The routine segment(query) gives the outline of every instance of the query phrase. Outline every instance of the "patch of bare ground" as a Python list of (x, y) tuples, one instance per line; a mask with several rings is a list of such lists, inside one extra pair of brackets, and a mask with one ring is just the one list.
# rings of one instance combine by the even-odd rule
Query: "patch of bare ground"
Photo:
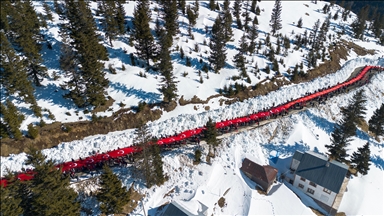
[(342, 59), (347, 60), (348, 54), (349, 51), (352, 50), (357, 54), (360, 56), (364, 56), (368, 54), (374, 55), (375, 51), (373, 50), (368, 50), (352, 42), (344, 41), (346, 40), (341, 40), (338, 44), (334, 45), (330, 45), (328, 48), (330, 55), (330, 60), (325, 60), (325, 62), (319, 65), (317, 68), (309, 70), (306, 77), (300, 77), (297, 81), (297, 83), (301, 82), (306, 81), (335, 72), (341, 68), (340, 61)]
[(225, 204), (225, 199), (226, 198), (222, 197), (218, 200), (218, 204), (220, 208), (223, 208), (224, 207), (226, 203)]
[(199, 98), (195, 95), (189, 100), (185, 100), (183, 94), (179, 100), (179, 104), (182, 106), (184, 106), (190, 104), (207, 104), (210, 100), (210, 99), (222, 96), (219, 94), (215, 94), (217, 95), (213, 95), (209, 97), (205, 100), (203, 100)]
[[(84, 121), (69, 123), (64, 123), (56, 122), (52, 124), (48, 124), (38, 130), (40, 135), (36, 139), (24, 138), (17, 140), (7, 138), (1, 140), (1, 156), (7, 156), (10, 154), (16, 154), (24, 152), (28, 149), (28, 146), (32, 146), (38, 149), (52, 148), (62, 142), (69, 142), (75, 140), (83, 139), (85, 137), (98, 134), (106, 134), (112, 131), (119, 131), (131, 128), (135, 128), (139, 126), (140, 122), (145, 122), (157, 120), (161, 117), (162, 111), (158, 109), (152, 110), (149, 106), (145, 106), (142, 111), (134, 113), (129, 109), (122, 109), (116, 112), (110, 117), (97, 118), (91, 121)], [(62, 125), (66, 127), (68, 132), (63, 131)]]
[(103, 112), (109, 109), (109, 107), (111, 107), (112, 106), (114, 101), (115, 101), (112, 97), (108, 96), (108, 99), (105, 104), (97, 107), (90, 112), (93, 113)]

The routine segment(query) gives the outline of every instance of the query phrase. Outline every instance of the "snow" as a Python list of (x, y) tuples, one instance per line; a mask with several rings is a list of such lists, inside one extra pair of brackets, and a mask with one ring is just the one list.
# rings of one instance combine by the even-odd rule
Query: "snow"
[[(306, 110), (277, 120), (255, 129), (235, 134), (222, 139), (222, 144), (211, 166), (204, 162), (198, 165), (192, 165), (193, 156), (196, 146), (189, 146), (165, 153), (163, 158), (165, 171), (169, 179), (164, 185), (148, 189), (142, 184), (135, 185), (137, 189), (146, 194), (143, 203), (146, 210), (155, 213), (158, 207), (167, 202), (175, 200), (195, 214), (199, 207), (198, 201), (207, 206), (209, 215), (314, 215), (308, 207), (319, 208), (313, 200), (288, 184), (279, 182), (274, 184), (269, 195), (261, 195), (254, 189), (256, 184), (251, 181), (239, 170), (243, 159), (247, 157), (264, 164), (269, 164), (277, 168), (280, 174), (288, 170), (291, 157), (296, 150), (326, 152), (324, 145), (329, 143), (334, 124), (340, 117), (340, 108), (347, 105), (355, 90), (331, 99), (324, 105)], [(344, 65), (339, 71), (304, 83), (285, 86), (274, 92), (227, 106), (220, 106), (219, 97), (210, 100), (208, 104), (177, 106), (175, 110), (163, 114), (161, 118), (148, 124), (153, 136), (167, 135), (203, 126), (210, 116), (214, 122), (247, 115), (276, 104), (280, 104), (325, 87), (334, 85), (347, 79), (355, 68), (367, 65), (377, 65), (384, 66), (384, 50), (373, 38), (368, 37), (369, 41), (353, 41), (363, 47), (376, 50), (375, 54), (362, 57), (351, 51), (347, 60), (340, 62)], [(119, 104), (123, 102), (128, 107), (133, 106), (142, 100), (151, 103), (161, 101), (162, 96), (158, 89), (160, 82), (160, 76), (151, 72), (146, 73), (148, 78), (138, 77), (139, 72), (146, 70), (130, 64), (129, 54), (136, 50), (129, 46), (125, 37), (113, 41), (113, 48), (104, 42), (110, 53), (110, 60), (104, 63), (107, 68), (110, 63), (116, 68), (117, 74), (106, 73), (110, 83), (107, 93), (115, 100), (111, 110), (97, 115), (109, 116), (120, 108)], [(383, 141), (376, 141), (360, 129), (347, 151), (350, 154), (368, 141), (371, 143), (372, 161), (371, 169), (366, 176), (353, 177), (350, 181), (339, 210), (349, 215), (384, 215), (383, 206)], [(37, 103), (43, 108), (49, 109), (56, 117), (56, 121), (69, 122), (90, 118), (90, 114), (86, 114), (61, 96), (64, 92), (59, 86), (64, 80), (58, 66), (58, 53), (61, 39), (58, 34), (60, 20), (54, 12), (54, 22), (47, 22), (50, 27), (47, 32), (48, 40), (52, 41), (53, 50), (43, 49), (45, 62), (49, 75), (56, 71), (60, 76), (59, 80), (46, 79), (42, 82), (43, 87), (37, 89), (36, 94)], [(231, 61), (236, 52), (235, 48), (243, 32), (234, 28), (234, 41), (229, 43), (227, 57), (229, 65), (218, 74), (209, 73), (201, 72), (204, 79), (203, 85), (199, 81), (198, 70), (201, 70), (201, 65), (193, 63), (193, 67), (186, 67), (182, 61), (173, 61), (174, 72), (178, 80), (179, 96), (183, 95), (185, 99), (191, 99), (194, 95), (204, 100), (210, 96), (217, 94), (217, 89), (235, 83), (229, 77), (238, 74)], [(42, 150), (44, 154), (58, 163), (90, 155), (92, 151), (106, 151), (131, 145), (134, 140), (133, 129), (108, 133), (104, 135), (95, 135), (83, 139), (59, 144), (54, 148)], [(303, 33), (306, 29), (310, 30), (317, 19), (323, 22), (326, 15), (319, 11), (326, 2), (320, 2), (316, 5), (310, 2), (286, 2), (282, 1), (284, 26), (280, 33), (289, 35), (292, 39), (291, 31)], [(201, 1), (198, 21), (193, 30), (195, 41), (187, 36), (187, 26), (180, 27), (181, 35), (175, 39), (174, 46), (183, 47), (184, 52), (195, 61), (202, 59), (206, 61), (208, 47), (202, 45), (205, 38), (205, 26), (211, 26), (217, 14), (204, 7)], [(384, 74), (380, 73), (373, 76), (370, 83), (360, 88), (365, 90), (368, 111), (365, 120), (367, 121), (384, 100)], [(24, 163), (26, 153), (1, 157), (1, 176), (5, 175), (7, 168), (11, 171), (19, 171), (23, 168), (28, 168)], [(273, 5), (273, 1), (258, 2), (260, 9), (264, 10), (259, 17), (259, 40), (265, 40), (265, 35), (261, 32), (269, 32), (269, 15)], [(284, 76), (287, 69), (304, 60), (302, 52), (291, 49), (287, 57), (279, 56), (284, 59), (286, 66), (279, 65)], [(21, 127), (24, 131), (28, 124), (39, 122), (40, 119), (31, 114), (27, 105), (12, 97), (14, 103), (28, 115)], [(128, 169), (115, 169), (126, 186), (133, 182)], [(256, 75), (249, 73), (252, 85), (272, 75), (263, 73)], [(251, 62), (252, 58), (263, 69), (269, 61), (257, 55), (247, 57)], [(125, 3), (126, 17), (132, 18), (134, 1)], [(193, 52), (189, 54), (196, 42), (200, 43), (201, 53)], [(224, 208), (220, 208), (217, 203), (220, 197), (224, 197), (227, 204)], [(299, 29), (294, 24), (301, 16), (303, 20), (303, 28)], [(142, 208), (138, 206), (133, 214), (144, 215)], [(32, 2), (38, 10), (42, 11), (41, 2)], [(43, 119), (48, 123), (52, 123), (45, 110)], [(355, 14), (343, 24), (351, 24)], [(337, 26), (339, 21), (331, 20), (331, 26)], [(338, 9), (336, 5), (331, 11), (333, 15)], [(92, 10), (98, 5), (92, 1)], [(181, 14), (178, 20), (187, 20)], [(352, 40), (349, 36), (342, 36), (343, 39)], [(121, 70), (122, 63), (126, 68), (125, 72)], [(150, 5), (152, 9), (158, 4), (154, 3)], [(210, 106), (210, 110), (206, 111), (204, 106)], [(164, 195), (175, 189), (168, 197)], [(204, 148), (203, 161), (207, 152)], [(88, 205), (92, 205), (95, 201), (89, 201)], [(284, 8), (297, 8), (291, 11)], [(188, 75), (183, 77), (185, 71)], [(273, 44), (275, 39), (271, 37)]]

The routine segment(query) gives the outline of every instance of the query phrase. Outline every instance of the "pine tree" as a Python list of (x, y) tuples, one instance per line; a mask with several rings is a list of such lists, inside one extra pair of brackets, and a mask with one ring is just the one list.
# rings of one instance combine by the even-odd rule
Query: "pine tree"
[(125, 0), (117, 0), (116, 3), (117, 4), (116, 9), (116, 19), (117, 25), (119, 32), (120, 35), (125, 33), (126, 32), (125, 23), (125, 11), (124, 6)]
[(260, 15), (260, 11), (261, 13), (259, 6), (257, 6), (256, 9), (256, 14), (257, 16)]
[(302, 18), (300, 18), (297, 23), (297, 27), (300, 28), (302, 28), (302, 23), (303, 25)]
[(163, 18), (165, 22), (165, 24), (164, 25), (167, 32), (167, 34), (165, 35), (167, 35), (169, 38), (170, 36), (173, 43), (172, 37), (176, 35), (178, 30), (178, 21), (177, 4), (176, 0), (170, 0), (164, 2), (163, 7), (164, 11)]
[(374, 133), (376, 137), (383, 135), (384, 135), (384, 103), (382, 103), (380, 107), (381, 108), (376, 109), (373, 114), (369, 121), (368, 120), (369, 126), (369, 130)]
[(106, 165), (103, 166), (103, 172), (100, 176), (99, 181), (100, 188), (96, 196), (97, 199), (100, 204), (100, 209), (102, 213), (108, 215), (118, 213), (122, 213), (123, 207), (130, 199), (130, 195), (125, 186), (123, 187), (121, 182), (116, 174), (114, 174), (110, 168)]
[(158, 145), (154, 144), (155, 145), (151, 145), (151, 151), (153, 159), (154, 169), (154, 180), (157, 185), (162, 185), (165, 181), (164, 173), (163, 168), (163, 163), (162, 158), (160, 152), (160, 148)]
[(37, 44), (41, 41), (40, 28), (40, 23), (31, 1), (16, 1), (11, 11), (9, 18), (9, 25), (12, 32), (12, 36), (10, 39), (16, 47), (20, 48), (20, 51), (24, 54), (26, 58), (25, 60), (27, 65), (28, 71), (28, 75), (36, 86), (41, 86), (41, 82), (44, 77), (47, 77), (46, 68), (42, 64), (42, 58), (40, 53), (39, 53), (41, 49), (39, 44)]
[(149, 188), (155, 183), (153, 178), (153, 174), (152, 167), (153, 166), (152, 161), (150, 147), (150, 142), (152, 138), (148, 127), (146, 124), (140, 123), (140, 125), (135, 131), (136, 140), (137, 144), (141, 148), (141, 152), (142, 160), (135, 160), (136, 164), (137, 174), (142, 176), (146, 182), (146, 186)]
[(356, 169), (356, 171), (362, 174), (363, 175), (367, 175), (369, 170), (370, 170), (369, 166), (372, 165), (369, 163), (370, 159), (370, 152), (369, 143), (367, 142), (363, 147), (359, 148), (358, 148), (357, 152), (353, 152), (352, 156), (351, 157), (351, 161), (352, 167)]
[(228, 41), (232, 40), (233, 35), (232, 28), (232, 23), (233, 21), (231, 12), (229, 8), (229, 0), (227, 0), (224, 2), (224, 6), (223, 17), (224, 27), (226, 42), (230, 42)]
[(66, 75), (69, 81), (65, 81), (65, 87), (70, 91), (64, 97), (72, 99), (75, 104), (79, 107), (85, 106), (86, 102), (86, 98), (84, 92), (85, 86), (85, 82), (82, 76), (81, 77), (81, 72), (78, 66), (79, 62), (76, 57), (76, 53), (69, 44), (69, 37), (63, 31), (61, 34), (62, 40), (61, 49), (61, 53), (59, 61), (62, 70)]
[(216, 7), (215, 1), (214, 0), (210, 0), (209, 3), (209, 7), (211, 11), (214, 11)]
[(246, 0), (245, 9), (245, 10), (242, 15), (244, 18), (244, 22), (243, 26), (244, 26), (246, 31), (250, 30), (249, 29), (248, 23), (251, 21), (249, 10), (249, 0)]
[(4, 124), (5, 124), (7, 128), (8, 134), (12, 136), (16, 139), (20, 139), (22, 136), (22, 134), (19, 128), (22, 122), (25, 118), (24, 115), (19, 112), (14, 104), (8, 99), (6, 101), (6, 105), (5, 107), (2, 103), (1, 106), (1, 113), (3, 116)]
[(216, 125), (215, 122), (214, 123), (210, 117), (208, 121), (206, 124), (206, 130), (204, 132), (205, 139), (208, 145), (215, 147), (218, 145), (217, 134), (217, 130), (215, 126)]
[(225, 37), (225, 33), (222, 22), (222, 16), (218, 15), (212, 28), (212, 33), (211, 40), (209, 46), (211, 50), (211, 53), (209, 57), (209, 61), (213, 66), (215, 73), (219, 73), (220, 69), (221, 69), (225, 66), (226, 56), (226, 49), (225, 44), (226, 42)]
[(138, 57), (146, 60), (148, 66), (149, 64), (149, 60), (154, 58), (156, 55), (156, 47), (154, 43), (154, 39), (150, 28), (149, 23), (151, 20), (151, 12), (149, 9), (149, 0), (141, 0), (136, 6), (134, 10), (134, 17), (133, 22), (134, 30), (135, 46)]
[(242, 29), (243, 27), (240, 16), (241, 14), (241, 6), (242, 8), (241, 0), (235, 0), (233, 10), (234, 8), (233, 14), (236, 19), (236, 21), (238, 29)]
[(186, 12), (185, 6), (186, 8), (186, 1), (184, 0), (178, 0), (177, 5), (178, 7), (182, 12), (184, 16)]
[(251, 55), (252, 54), (255, 52), (256, 48), (256, 40), (258, 37), (258, 27), (255, 21), (257, 19), (256, 15), (252, 26), (249, 31), (247, 36), (250, 41), (248, 48), (248, 51)]
[(101, 4), (102, 8), (102, 15), (104, 19), (103, 20), (103, 24), (106, 34), (106, 36), (109, 40), (110, 46), (113, 47), (112, 40), (114, 40), (119, 33), (120, 30), (117, 22), (116, 15), (117, 9), (116, 11), (116, 6), (114, 1), (111, 1), (103, 0)]
[(18, 56), (6, 37), (4, 32), (0, 32), (1, 54), (0, 53), (1, 59), (1, 63), (0, 67), (2, 71), (0, 74), (0, 79), (2, 84), (6, 88), (8, 94), (13, 94), (18, 93), (19, 97), (24, 99), (25, 102), (32, 104), (37, 104), (33, 94), (33, 89), (32, 85), (27, 76), (28, 70), (25, 64), (25, 61)]
[(188, 5), (187, 10), (187, 17), (189, 22), (189, 26), (192, 27), (196, 25), (196, 19), (197, 19), (196, 15), (192, 9), (191, 9), (190, 5)]
[[(1, 210), (0, 215), (9, 216), (15, 216), (22, 215), (23, 213), (23, 209), (20, 205), (22, 200), (21, 199), (18, 195), (19, 186), (20, 184), (16, 181), (12, 182), (14, 183), (9, 184), (5, 187), (2, 186), (4, 185), (0, 185), (0, 198), (1, 196), (0, 203), (0, 208)], [(7, 176), (7, 179), (14, 179), (14, 176)]]
[(252, 0), (250, 11), (254, 13), (256, 13), (256, 10), (257, 0)]
[(344, 108), (343, 107), (341, 111), (348, 126), (348, 127), (345, 132), (350, 136), (352, 136), (356, 135), (357, 124), (358, 125), (359, 125), (364, 117), (366, 113), (367, 108), (365, 106), (366, 101), (365, 97), (364, 92), (362, 89), (354, 94), (347, 107)]
[(281, 29), (282, 27), (281, 21), (282, 23), (281, 16), (282, 8), (281, 4), (281, 0), (275, 0), (275, 4), (273, 9), (272, 12), (270, 23), (270, 24), (272, 35), (275, 35), (277, 31)]
[(161, 49), (159, 57), (160, 57), (160, 62), (158, 66), (158, 68), (163, 77), (162, 80), (163, 84), (160, 90), (163, 94), (164, 98), (164, 101), (169, 103), (170, 102), (178, 96), (177, 93), (177, 88), (175, 78), (172, 72), (173, 68), (170, 53), (170, 44), (172, 43), (171, 39), (172, 38), (164, 34), (163, 33), (160, 37), (160, 43)]
[(363, 34), (365, 29), (366, 23), (365, 23), (368, 17), (369, 5), (366, 6), (361, 8), (360, 12), (359, 12), (358, 16), (355, 21), (351, 24), (352, 29), (354, 33), (354, 37), (357, 39), (363, 39), (364, 34)]
[(73, 41), (73, 46), (77, 52), (76, 56), (81, 66), (79, 69), (81, 76), (84, 81), (85, 88), (81, 90), (83, 95), (86, 99), (86, 105), (90, 105), (97, 106), (105, 104), (106, 100), (104, 94), (109, 84), (108, 80), (105, 77), (104, 66), (101, 60), (108, 60), (108, 54), (106, 49), (103, 45), (99, 43), (98, 35), (96, 33), (96, 26), (90, 9), (86, 2), (82, 1), (75, 1), (71, 0), (66, 2), (66, 14), (69, 21), (65, 28)]
[(335, 129), (332, 133), (331, 136), (331, 144), (329, 145), (325, 145), (325, 146), (328, 150), (328, 154), (330, 158), (341, 162), (345, 162), (348, 155), (346, 152), (346, 148), (349, 144), (350, 140), (350, 138), (345, 134), (343, 126), (344, 122), (340, 120), (340, 122), (336, 124)]
[(319, 41), (318, 36), (320, 24), (320, 20), (318, 19), (315, 23), (309, 36), (310, 43), (312, 44), (312, 49), (315, 53), (319, 48), (319, 43), (318, 43)]
[(24, 215), (79, 215), (80, 211), (80, 204), (77, 200), (77, 194), (73, 189), (69, 187), (70, 182), (68, 177), (63, 178), (61, 170), (54, 167), (54, 164), (52, 160), (47, 160), (47, 157), (35, 149), (29, 149), (29, 150), (25, 164), (33, 166), (35, 171), (34, 178), (30, 181), (29, 190), (30, 192), (28, 196), (24, 197), (25, 201), (30, 204), (30, 209), (24, 209)]

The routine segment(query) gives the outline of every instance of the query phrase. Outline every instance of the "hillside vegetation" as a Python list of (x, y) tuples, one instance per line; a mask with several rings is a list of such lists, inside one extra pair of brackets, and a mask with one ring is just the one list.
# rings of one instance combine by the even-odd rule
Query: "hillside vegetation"
[(2, 2), (1, 31), (2, 60), (1, 65), (1, 120), (2, 154), (16, 153), (24, 150), (29, 143), (42, 148), (50, 147), (64, 141), (83, 138), (90, 135), (136, 127), (139, 120), (152, 121), (182, 105), (194, 104), (191, 112), (201, 112), (240, 100), (268, 93), (284, 85), (306, 81), (339, 70), (344, 61), (363, 55), (383, 55), (383, 16), (379, 13), (368, 16), (368, 10), (364, 7), (358, 15), (331, 3), (316, 1), (308, 2), (232, 1), (117, 1), (67, 1), (42, 2), (32, 1)]

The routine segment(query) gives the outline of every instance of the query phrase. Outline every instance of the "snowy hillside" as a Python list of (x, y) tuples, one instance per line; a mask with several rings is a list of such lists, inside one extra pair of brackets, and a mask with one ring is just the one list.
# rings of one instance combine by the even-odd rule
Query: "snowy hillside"
[[(139, 205), (134, 211), (134, 215), (155, 215), (163, 211), (160, 206), (173, 201), (177, 201), (193, 212), (197, 211), (199, 201), (208, 207), (208, 215), (314, 215), (309, 207), (320, 209), (312, 199), (290, 187), (287, 183), (278, 182), (274, 184), (270, 195), (266, 196), (257, 192), (254, 185), (239, 169), (244, 158), (249, 157), (278, 168), (279, 174), (287, 172), (294, 150), (311, 150), (325, 154), (327, 149), (323, 146), (330, 143), (330, 136), (336, 121), (340, 119), (340, 110), (358, 89), (364, 89), (367, 100), (366, 106), (368, 110), (364, 120), (369, 120), (374, 110), (384, 103), (384, 73), (376, 73), (367, 85), (352, 91), (330, 99), (323, 105), (281, 118), (255, 129), (224, 137), (216, 158), (211, 165), (204, 163), (193, 165), (193, 155), (197, 147), (190, 145), (163, 153), (164, 170), (169, 179), (163, 185), (146, 188), (142, 182), (136, 181), (135, 188), (144, 195), (143, 206)], [(342, 68), (334, 73), (304, 83), (287, 85), (273, 92), (227, 106), (220, 105), (221, 96), (210, 100), (208, 104), (191, 104), (183, 106), (179, 105), (171, 112), (164, 112), (160, 119), (148, 123), (153, 136), (168, 135), (205, 125), (209, 117), (217, 121), (243, 116), (302, 96), (307, 93), (345, 81), (351, 74), (355, 68), (367, 65), (379, 65), (384, 67), (384, 48), (366, 31), (366, 41), (355, 40), (349, 35), (344, 35), (334, 41), (342, 39), (353, 42), (365, 48), (375, 50), (375, 55), (360, 56), (350, 49), (348, 59), (340, 62)], [(236, 83), (229, 78), (239, 74), (232, 61), (233, 57), (237, 52), (238, 42), (244, 32), (233, 27), (235, 41), (228, 43), (227, 66), (218, 74), (202, 72), (204, 80), (201, 84), (198, 72), (202, 67), (198, 60), (207, 61), (209, 47), (203, 44), (203, 40), (209, 40), (209, 35), (205, 33), (206, 26), (211, 27), (218, 13), (207, 9), (208, 2), (200, 1), (199, 17), (193, 31), (194, 41), (188, 35), (187, 18), (179, 13), (180, 29), (181, 33), (175, 38), (173, 48), (182, 47), (186, 55), (192, 58), (192, 67), (187, 67), (184, 60), (180, 60), (176, 51), (172, 53), (174, 72), (178, 81), (178, 95), (190, 100), (194, 95), (204, 100), (213, 95), (218, 94), (218, 89)], [(119, 104), (124, 103), (127, 107), (136, 106), (140, 100), (152, 103), (162, 101), (162, 96), (158, 89), (161, 82), (159, 75), (151, 71), (146, 73), (147, 79), (138, 75), (144, 68), (131, 65), (129, 54), (136, 51), (129, 44), (127, 37), (122, 36), (113, 41), (113, 48), (106, 40), (102, 43), (108, 48), (110, 60), (104, 63), (107, 69), (110, 63), (115, 67), (117, 74), (106, 73), (110, 83), (107, 93), (115, 100), (110, 110), (97, 114), (101, 116), (109, 116), (121, 108)], [(372, 163), (368, 175), (351, 178), (339, 210), (349, 215), (384, 215), (384, 189), (383, 184), (384, 158), (383, 154), (384, 140), (382, 136), (378, 142), (360, 128), (346, 152), (350, 154), (368, 141), (370, 142)], [(86, 114), (71, 102), (61, 97), (64, 92), (60, 87), (65, 79), (64, 74), (60, 73), (58, 62), (61, 39), (58, 33), (60, 20), (57, 14), (53, 12), (54, 22), (47, 21), (49, 28), (44, 34), (52, 44), (53, 50), (44, 47), (44, 60), (50, 74), (56, 71), (60, 78), (56, 80), (50, 78), (43, 81), (43, 87), (37, 88), (36, 98), (39, 105), (50, 110), (59, 122), (72, 122), (91, 118), (91, 114)], [(93, 151), (103, 152), (132, 145), (134, 140), (133, 129), (86, 137), (82, 140), (60, 143), (57, 147), (43, 150), (44, 154), (58, 163), (89, 156)], [(282, 19), (283, 23), (282, 34), (294, 39), (293, 31), (297, 34), (311, 29), (317, 18), (323, 23), (327, 15), (322, 12), (323, 5), (328, 3), (320, 1), (316, 4), (300, 1), (283, 1)], [(256, 62), (259, 68), (263, 68), (271, 62), (264, 56), (256, 54), (246, 57), (249, 61), (248, 70), (252, 82), (238, 81), (246, 85), (253, 85), (268, 77), (274, 77), (274, 72), (268, 74), (262, 71), (256, 75), (251, 72)], [(289, 80), (288, 69), (304, 61), (304, 71), (308, 71), (303, 56), (308, 53), (307, 49), (294, 50), (292, 44), (286, 57), (279, 55), (278, 59), (283, 59), (285, 66), (280, 63), (280, 72)], [(262, 11), (259, 17), (259, 40), (263, 42), (270, 31), (269, 22), (274, 1), (263, 1), (257, 3)], [(19, 171), (23, 168), (29, 168), (24, 164), (26, 153), (1, 157), (1, 176), (5, 175), (7, 168), (11, 171)], [(14, 102), (27, 115), (22, 124), (22, 129), (26, 130), (28, 123), (38, 123), (40, 119), (31, 114), (27, 105), (13, 98)], [(124, 184), (129, 187), (134, 181), (130, 167), (113, 168)], [(353, 14), (345, 23), (331, 19), (330, 34), (336, 34), (341, 24), (349, 26), (357, 15)], [(93, 210), (93, 215), (100, 215), (99, 206), (94, 198), (88, 198), (82, 205)], [(128, 1), (125, 5), (126, 19), (131, 26), (135, 2)], [(157, 15), (153, 9), (158, 5), (152, 1), (152, 30)], [(37, 1), (33, 3), (37, 10), (43, 13), (42, 3)], [(225, 198), (225, 207), (221, 208), (217, 203), (221, 196)], [(299, 28), (295, 25), (301, 16), (303, 20), (303, 27)], [(204, 150), (202, 161), (204, 161), (209, 148), (203, 144)], [(200, 45), (200, 52), (193, 51), (196, 42)], [(340, 8), (335, 5), (331, 10), (333, 15)], [(92, 11), (96, 11), (97, 3), (91, 2)], [(54, 122), (45, 115), (43, 120), (49, 123)], [(271, 37), (272, 44), (276, 42), (276, 38)], [(205, 110), (205, 106), (209, 106), (211, 110)], [(122, 70), (123, 63), (126, 69)]]
[[(257, 41), (263, 43), (258, 54), (245, 56), (248, 61), (247, 70), (251, 83), (241, 80), (234, 81), (229, 78), (239, 74), (232, 61), (239, 45), (239, 41), (244, 32), (236, 28), (235, 21), (233, 25), (234, 41), (227, 43), (227, 65), (219, 74), (202, 72), (203, 82), (201, 84), (198, 72), (204, 66), (198, 62), (207, 63), (210, 50), (208, 46), (203, 44), (204, 40), (209, 43), (210, 34), (206, 33), (205, 28), (211, 28), (218, 13), (207, 8), (208, 3), (200, 0), (199, 15), (196, 25), (191, 29), (195, 39), (188, 37), (188, 19), (179, 11), (179, 27), (180, 32), (174, 39), (172, 53), (174, 72), (176, 78), (179, 97), (189, 100), (194, 96), (204, 100), (210, 96), (218, 94), (218, 90), (236, 83), (243, 84), (247, 86), (254, 85), (267, 78), (275, 77), (275, 72), (268, 74), (262, 70), (258, 73), (253, 73), (255, 64), (261, 69), (271, 62), (261, 54), (266, 50), (265, 41), (267, 35), (270, 31), (269, 21), (273, 5), (273, 1), (262, 1), (257, 4), (262, 13), (257, 17), (259, 23), (258, 27), (259, 35)], [(126, 108), (135, 106), (141, 101), (153, 103), (162, 101), (163, 97), (158, 89), (161, 83), (159, 74), (152, 71), (146, 73), (146, 78), (139, 76), (140, 71), (144, 73), (145, 69), (139, 66), (133, 66), (129, 56), (135, 53), (135, 48), (130, 46), (128, 41), (129, 33), (112, 42), (114, 47), (111, 47), (106, 39), (102, 43), (109, 51), (109, 61), (104, 62), (106, 70), (110, 64), (116, 69), (116, 75), (107, 71), (106, 75), (110, 83), (106, 93), (115, 101), (107, 111), (96, 113), (101, 116), (108, 116), (122, 108), (119, 104), (124, 103)], [(59, 67), (60, 47), (62, 39), (59, 35), (61, 21), (53, 9), (53, 4), (49, 4), (53, 11), (53, 21), (48, 21), (48, 29), (42, 31), (45, 37), (52, 45), (52, 50), (43, 45), (43, 59), (51, 78), (44, 79), (42, 87), (38, 87), (35, 94), (38, 103), (43, 109), (48, 109), (56, 117), (55, 121), (68, 122), (91, 119), (91, 113), (83, 113), (84, 109), (79, 109), (69, 100), (62, 98), (65, 92), (59, 87), (66, 79)], [(295, 41), (295, 35), (305, 31), (309, 34), (315, 22), (319, 19), (322, 24), (328, 16), (321, 11), (326, 2), (320, 2), (316, 4), (309, 2), (288, 2), (282, 1), (282, 28), (279, 33), (290, 38), (291, 43)], [(333, 36), (332, 42), (336, 42), (342, 39), (353, 42), (367, 49), (372, 49), (376, 51), (374, 58), (382, 56), (384, 52), (383, 47), (377, 44), (377, 40), (373, 38), (368, 31), (365, 36), (366, 41), (352, 40), (350, 28), (341, 38), (337, 36), (341, 25), (349, 26), (356, 17), (352, 12), (346, 22), (331, 19), (329, 34)], [(279, 63), (280, 71), (287, 81), (290, 75), (286, 73), (288, 69), (292, 70), (295, 65), (303, 62), (303, 72), (307, 71), (305, 56), (309, 50), (305, 49), (294, 50), (294, 43), (287, 51), (287, 56), (276, 55), (277, 59), (282, 59), (284, 64)], [(28, 105), (14, 97), (13, 101), (26, 116), (20, 128), (25, 131), (29, 123), (37, 124), (41, 120), (29, 111)], [(225, 97), (221, 96), (210, 100), (208, 105), (187, 106), (188, 113), (199, 113), (205, 111), (206, 106), (215, 109), (219, 107), (219, 100)], [(126, 13), (127, 25), (132, 28), (133, 11), (136, 3), (129, 0), (124, 6)], [(177, 48), (183, 48), (185, 55), (191, 58), (191, 67), (187, 67), (185, 60), (180, 60)], [(155, 29), (155, 20), (159, 14), (153, 11), (158, 6), (155, 2), (151, 2), (152, 17), (151, 28)], [(32, 2), (39, 13), (45, 13), (41, 2), (37, 1)], [(162, 119), (180, 114), (179, 108), (165, 115)], [(336, 5), (330, 9), (331, 14), (343, 11)], [(43, 119), (46, 123), (50, 123), (54, 121), (44, 112)], [(350, 50), (348, 59), (359, 58), (357, 54)], [(299, 29), (295, 24), (302, 17), (304, 25)], [(91, 2), (91, 7), (94, 12), (97, 8), (97, 2)], [(276, 49), (276, 38), (271, 36), (272, 46)], [(196, 43), (199, 47), (199, 52), (193, 51)], [(194, 2), (187, 1), (187, 5), (193, 6)], [(101, 17), (94, 16), (98, 24)], [(255, 14), (250, 12), (250, 19), (254, 18)], [(104, 37), (104, 32), (100, 29), (99, 33)], [(245, 11), (245, 2), (241, 8)], [(229, 7), (233, 8), (233, 1)], [(325, 44), (330, 44), (329, 39)], [(58, 76), (54, 79), (54, 73)], [(4, 96), (0, 100), (5, 101)], [(123, 64), (126, 69), (122, 70)]]

